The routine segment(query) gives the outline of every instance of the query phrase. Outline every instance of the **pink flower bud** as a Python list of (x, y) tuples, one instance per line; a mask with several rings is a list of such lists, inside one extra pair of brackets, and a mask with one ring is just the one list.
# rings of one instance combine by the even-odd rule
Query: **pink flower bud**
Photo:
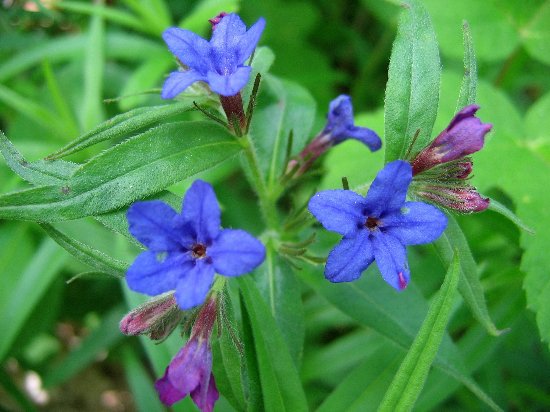
[(470, 186), (460, 187), (447, 187), (434, 185), (424, 187), (423, 190), (416, 191), (417, 195), (449, 209), (462, 213), (480, 212), (488, 208), (490, 201), (488, 198), (483, 198), (474, 187)]

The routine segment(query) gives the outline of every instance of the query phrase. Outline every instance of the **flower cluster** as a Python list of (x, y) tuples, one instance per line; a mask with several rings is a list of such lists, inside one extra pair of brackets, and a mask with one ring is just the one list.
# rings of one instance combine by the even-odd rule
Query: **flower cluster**
[(467, 180), (472, 172), (473, 164), (472, 160), (467, 156), (478, 151), (483, 147), (485, 135), (492, 129), (492, 125), (482, 123), (475, 115), (480, 106), (470, 104), (458, 112), (447, 127), (425, 148), (411, 161), (414, 178), (412, 192), (422, 198), (450, 209), (461, 212), (477, 212), (485, 210), (489, 205), (489, 199), (483, 198)]
[(265, 255), (265, 249), (261, 242), (243, 230), (220, 229), (220, 211), (212, 185), (197, 179), (185, 194), (181, 215), (162, 201), (135, 202), (129, 209), (127, 215), (130, 233), (149, 249), (140, 254), (128, 270), (126, 278), (128, 285), (132, 290), (150, 295), (155, 295), (174, 290), (177, 303), (184, 310), (192, 308), (203, 303), (213, 282), (215, 273), (231, 277), (250, 272), (263, 262)]
[(407, 189), (412, 181), (412, 168), (407, 162), (398, 160), (387, 164), (377, 175), (365, 197), (349, 190), (329, 190), (320, 192), (313, 196), (309, 202), (308, 208), (326, 229), (343, 235), (343, 239), (329, 254), (325, 269), (325, 277), (332, 282), (349, 282), (358, 279), (363, 271), (375, 260), (384, 280), (398, 290), (404, 289), (408, 284), (410, 276), (407, 260), (406, 245), (412, 245), (432, 242), (439, 237), (446, 227), (447, 217), (435, 207), (421, 202), (406, 202)]

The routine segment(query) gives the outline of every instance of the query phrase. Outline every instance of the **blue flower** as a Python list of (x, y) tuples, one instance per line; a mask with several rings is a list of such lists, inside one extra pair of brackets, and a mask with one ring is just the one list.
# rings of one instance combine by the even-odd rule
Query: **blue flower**
[(378, 174), (365, 197), (348, 190), (330, 190), (319, 192), (310, 199), (308, 207), (310, 211), (326, 229), (343, 235), (343, 239), (329, 254), (325, 269), (325, 277), (332, 282), (347, 282), (356, 280), (367, 267), (375, 260), (385, 281), (398, 290), (404, 289), (408, 284), (410, 277), (407, 260), (406, 245), (422, 244), (432, 242), (440, 236), (446, 227), (447, 217), (435, 207), (421, 202), (406, 202), (407, 191), (412, 179), (412, 168), (406, 161), (397, 160), (386, 165)]
[(234, 96), (247, 84), (252, 68), (243, 64), (251, 56), (265, 27), (265, 21), (262, 17), (247, 31), (245, 25), (237, 14), (229, 14), (222, 17), (220, 22), (216, 24), (210, 42), (190, 31), (178, 28), (170, 28), (164, 31), (163, 37), (171, 52), (190, 70), (184, 71), (178, 71), (171, 73), (165, 82), (162, 91), (162, 98), (170, 99), (175, 97), (193, 83), (197, 81), (203, 81), (208, 83), (212, 91), (223, 96)]
[(130, 233), (149, 249), (140, 254), (127, 271), (126, 280), (131, 290), (154, 296), (174, 289), (178, 306), (184, 310), (194, 307), (203, 303), (210, 288), (216, 273), (226, 276), (238, 276), (249, 272), (262, 263), (265, 257), (265, 249), (261, 242), (243, 230), (220, 229), (220, 211), (212, 185), (197, 179), (185, 194), (181, 215), (177, 213), (169, 206), (161, 201), (136, 202), (129, 209), (127, 215)]
[(321, 135), (328, 135), (333, 145), (338, 144), (350, 138), (355, 139), (360, 141), (369, 147), (371, 151), (375, 151), (381, 148), (381, 141), (378, 135), (371, 129), (354, 125), (353, 107), (350, 96), (345, 95), (341, 95), (331, 101), (327, 118), (327, 123)]

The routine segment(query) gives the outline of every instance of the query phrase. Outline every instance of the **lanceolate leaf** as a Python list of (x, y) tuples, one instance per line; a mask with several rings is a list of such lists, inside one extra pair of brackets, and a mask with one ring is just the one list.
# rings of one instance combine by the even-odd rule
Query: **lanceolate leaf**
[(457, 222), (452, 216), (448, 215), (448, 225), (446, 230), (443, 234), (434, 244), (435, 248), (444, 264), (450, 264), (452, 261), (454, 249), (458, 249), (460, 257), (461, 274), (458, 289), (473, 315), (485, 328), (492, 336), (497, 336), (503, 332), (498, 330), (492, 321), (489, 315), (483, 289), (479, 277), (476, 263), (473, 258), (466, 239)]
[(439, 293), (432, 303), (425, 319), (413, 343), (385, 395), (379, 407), (379, 411), (406, 411), (412, 409), (424, 385), (432, 363), (435, 358), (445, 332), (450, 315), (459, 278), (459, 265), (458, 256), (455, 250), (455, 254)]
[(52, 159), (70, 155), (102, 141), (129, 136), (142, 129), (176, 114), (181, 113), (193, 107), (193, 101), (184, 101), (166, 105), (137, 108), (116, 116), (100, 124), (88, 132), (74, 140), (48, 157)]
[(226, 129), (218, 125), (204, 122), (177, 122), (152, 129), (104, 152), (79, 168), (63, 185), (44, 186), (5, 195), (0, 197), (0, 218), (32, 220), (48, 222), (72, 219), (105, 213), (127, 205), (138, 199), (146, 197), (158, 192), (170, 185), (216, 165), (234, 155), (240, 150), (240, 146)]
[(468, 22), (464, 21), (463, 24), (464, 60), (464, 76), (463, 78), (455, 112), (456, 113), (466, 106), (475, 103), (476, 98), (477, 80), (477, 66), (472, 36)]
[(296, 366), (295, 366), (288, 350), (287, 345), (264, 300), (250, 277), (243, 277), (238, 280), (250, 321), (259, 370), (265, 412), (299, 412), (308, 410), (307, 404)]
[(429, 15), (419, 1), (412, 0), (405, 3), (391, 55), (385, 99), (385, 124), (386, 162), (407, 157), (413, 156), (429, 142), (438, 107), (441, 66), (436, 38)]

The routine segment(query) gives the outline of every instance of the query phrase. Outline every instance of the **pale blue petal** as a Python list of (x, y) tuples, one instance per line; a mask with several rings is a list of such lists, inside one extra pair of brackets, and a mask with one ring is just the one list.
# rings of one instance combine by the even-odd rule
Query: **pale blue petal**
[(206, 77), (202, 75), (198, 72), (194, 70), (189, 70), (184, 72), (180, 71), (176, 71), (171, 73), (166, 79), (162, 89), (161, 97), (164, 99), (173, 99), (182, 92), (188, 87), (192, 84), (197, 81), (206, 81)]
[(185, 276), (180, 278), (177, 284), (175, 296), (178, 306), (183, 310), (187, 310), (199, 305), (204, 302), (214, 280), (214, 268), (207, 258), (202, 259), (194, 259), (195, 265), (185, 273)]
[(410, 272), (408, 266), (406, 247), (396, 238), (390, 235), (378, 232), (372, 237), (374, 255), (377, 265), (384, 280), (393, 287), (398, 290), (403, 290), (407, 285), (410, 279)]
[(153, 296), (176, 289), (179, 279), (184, 276), (192, 268), (192, 264), (190, 256), (182, 253), (164, 256), (160, 254), (150, 251), (145, 251), (140, 254), (129, 268), (126, 274), (126, 280), (128, 285), (131, 290)]
[(366, 229), (360, 231), (358, 235), (354, 238), (343, 238), (339, 244), (329, 253), (325, 269), (325, 278), (332, 282), (350, 282), (355, 280), (360, 277), (361, 273), (372, 263), (374, 259), (369, 231)]
[(246, 33), (240, 37), (237, 50), (236, 63), (240, 65), (244, 64), (246, 61), (252, 54), (257, 45), (262, 34), (266, 23), (264, 18), (260, 18)]
[(369, 189), (366, 199), (368, 215), (372, 217), (383, 217), (383, 214), (391, 212), (401, 208), (405, 201), (408, 188), (412, 180), (412, 169), (409, 163), (405, 161), (397, 160), (387, 164), (378, 174)]
[(211, 50), (211, 46), (209, 42), (191, 31), (173, 27), (168, 29), (163, 32), (162, 36), (171, 52), (185, 65), (203, 74), (204, 74), (210, 69), (211, 65), (209, 57)]
[(219, 235), (211, 247), (208, 248), (208, 256), (212, 259), (214, 267), (217, 273), (227, 276), (236, 276), (249, 273), (262, 263), (265, 258), (265, 247), (259, 240), (243, 230), (224, 229)]
[(194, 230), (197, 242), (208, 247), (217, 236), (220, 230), (220, 210), (214, 190), (210, 184), (201, 180), (196, 180), (187, 191), (184, 198), (183, 203), (181, 219), (182, 226), (188, 225)]
[(250, 76), (251, 67), (247, 66), (237, 68), (233, 71), (225, 75), (222, 75), (212, 71), (208, 72), (207, 77), (207, 81), (212, 91), (223, 96), (233, 96), (240, 92), (247, 84)]
[[(367, 128), (354, 126), (347, 129), (345, 134), (347, 138), (351, 138), (359, 141), (368, 146), (371, 151), (375, 151), (380, 149), (382, 144), (380, 137), (372, 130)], [(346, 138), (342, 139), (337, 139), (335, 143), (339, 143)]]
[(363, 213), (365, 205), (365, 199), (355, 192), (348, 190), (329, 190), (316, 193), (310, 200), (308, 206), (309, 211), (317, 218), (326, 229), (332, 231), (345, 235), (351, 235), (363, 228), (366, 217)]
[(382, 219), (383, 230), (400, 240), (402, 244), (409, 245), (429, 243), (437, 239), (442, 234), (446, 227), (447, 223), (447, 216), (437, 208), (431, 205), (421, 202), (406, 202), (402, 209), (391, 214)]
[(232, 13), (222, 18), (220, 22), (217, 24), (210, 41), (210, 45), (217, 50), (221, 51), (225, 50), (227, 52), (233, 52), (241, 36), (245, 34), (246, 30), (246, 26), (237, 14)]

